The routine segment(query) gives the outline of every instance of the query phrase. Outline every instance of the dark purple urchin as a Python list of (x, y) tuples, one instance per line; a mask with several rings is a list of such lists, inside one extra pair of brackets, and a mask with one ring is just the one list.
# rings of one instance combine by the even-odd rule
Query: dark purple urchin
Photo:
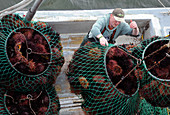
[(31, 50), (33, 53), (47, 53), (46, 48), (44, 45), (40, 44), (35, 44), (34, 42), (30, 41), (28, 41), (28, 46)]
[[(166, 67), (159, 67), (153, 69), (155, 70), (152, 70), (156, 72), (156, 74), (155, 76), (159, 77), (161, 79), (170, 79), (170, 65)], [(153, 72), (152, 72), (152, 73), (153, 73)]]
[(36, 115), (45, 115), (45, 113), (46, 113), (48, 108), (46, 107), (40, 107), (38, 111), (38, 114)]
[[(9, 39), (9, 44), (12, 44), (23, 43), (27, 40), (26, 39), (24, 35), (25, 34), (23, 34), (20, 32), (14, 32), (14, 33)], [(12, 42), (14, 43), (11, 43)]]
[(40, 73), (44, 71), (45, 67), (42, 63), (38, 63), (37, 65), (36, 63), (36, 73)]
[(120, 65), (123, 71), (123, 74), (126, 74), (132, 70), (134, 65), (132, 59), (131, 59), (127, 57), (119, 57), (121, 58), (117, 58), (116, 60), (118, 64), (119, 65)]
[(109, 60), (108, 65), (107, 63), (107, 68), (109, 68), (111, 70), (112, 74), (112, 76), (116, 76), (121, 75), (123, 70), (122, 69), (119, 65), (118, 65), (116, 60)]
[(28, 41), (27, 45), (28, 43), (28, 48), (30, 48), (32, 52), (32, 49), (33, 49), (37, 46), (31, 41)]
[(32, 40), (33, 38), (33, 36), (34, 30), (32, 29), (23, 28), (25, 29), (18, 30), (22, 33), (23, 33), (27, 40)]
[(45, 46), (41, 44), (36, 44), (36, 46), (33, 50), (34, 52), (41, 53), (47, 53)]
[(37, 44), (42, 44), (43, 42), (44, 37), (43, 36), (39, 34), (35, 34), (32, 41)]
[(117, 47), (111, 47), (108, 51), (106, 57), (110, 58), (108, 59), (113, 59), (115, 57), (127, 57), (127, 55), (124, 51)]

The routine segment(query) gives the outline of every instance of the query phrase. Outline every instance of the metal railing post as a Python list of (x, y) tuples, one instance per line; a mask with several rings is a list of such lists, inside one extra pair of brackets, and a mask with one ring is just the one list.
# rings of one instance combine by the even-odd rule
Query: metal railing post
[(36, 11), (40, 5), (43, 0), (36, 0), (33, 5), (29, 10), (26, 15), (26, 19), (27, 21), (31, 21), (36, 12)]

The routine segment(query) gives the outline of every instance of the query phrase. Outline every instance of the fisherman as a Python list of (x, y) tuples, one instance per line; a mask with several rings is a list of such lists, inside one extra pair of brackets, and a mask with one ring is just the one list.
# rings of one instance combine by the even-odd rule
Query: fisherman
[(86, 43), (91, 42), (101, 42), (99, 43), (103, 46), (108, 46), (108, 43), (110, 43), (114, 44), (115, 42), (115, 40), (118, 36), (123, 35), (138, 36), (139, 34), (139, 29), (136, 22), (135, 21), (131, 21), (130, 24), (126, 23), (124, 17), (125, 16), (124, 11), (120, 8), (115, 8), (112, 13), (107, 14), (104, 16), (98, 19), (93, 25), (91, 29), (88, 33), (84, 38), (83, 41), (80, 46), (84, 46)]

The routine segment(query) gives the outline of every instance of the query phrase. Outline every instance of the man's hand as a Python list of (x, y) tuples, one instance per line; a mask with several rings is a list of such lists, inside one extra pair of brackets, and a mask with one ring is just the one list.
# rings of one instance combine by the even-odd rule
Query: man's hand
[(138, 27), (136, 22), (131, 20), (130, 23), (130, 28), (135, 29), (139, 28)]
[(108, 46), (108, 41), (103, 37), (102, 36), (99, 40), (99, 41), (102, 46), (106, 46), (104, 45)]
[(130, 29), (131, 27), (133, 29), (132, 34), (132, 35), (136, 35), (136, 37), (139, 33), (139, 30), (136, 22), (131, 20), (130, 21)]

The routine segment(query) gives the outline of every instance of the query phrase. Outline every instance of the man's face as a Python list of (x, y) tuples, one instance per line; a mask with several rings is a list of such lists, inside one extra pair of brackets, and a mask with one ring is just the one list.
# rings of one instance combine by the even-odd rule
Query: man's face
[(120, 21), (116, 21), (113, 15), (111, 15), (111, 17), (110, 21), (112, 26), (114, 27), (118, 26), (121, 22)]

